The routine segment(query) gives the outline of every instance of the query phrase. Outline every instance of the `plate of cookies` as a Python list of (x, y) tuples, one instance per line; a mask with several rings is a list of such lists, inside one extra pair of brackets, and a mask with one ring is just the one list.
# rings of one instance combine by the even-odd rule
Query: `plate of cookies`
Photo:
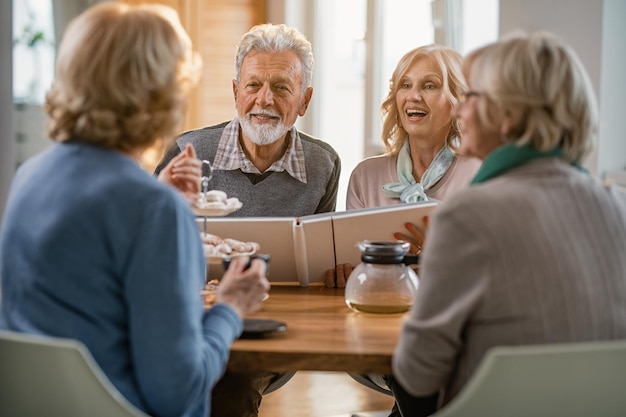
[(208, 233), (201, 233), (204, 253), (208, 263), (213, 264), (221, 264), (225, 258), (230, 258), (240, 256), (249, 256), (254, 254), (260, 249), (260, 245), (255, 242), (245, 242), (230, 238), (226, 238)]
[(238, 198), (234, 197), (228, 198), (226, 193), (224, 191), (216, 190), (211, 190), (204, 193), (199, 193), (198, 199), (194, 202), (193, 207), (194, 214), (198, 216), (224, 216), (233, 212), (241, 208), (242, 204)]

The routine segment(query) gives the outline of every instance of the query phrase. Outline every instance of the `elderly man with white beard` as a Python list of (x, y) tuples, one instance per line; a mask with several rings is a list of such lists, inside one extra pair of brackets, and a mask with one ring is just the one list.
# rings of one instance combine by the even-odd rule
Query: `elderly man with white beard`
[(311, 83), (314, 59), (310, 43), (299, 31), (284, 25), (263, 24), (253, 27), (240, 41), (236, 57), (236, 78), (232, 82), (237, 117), (232, 121), (184, 133), (179, 137), (175, 146), (168, 151), (156, 170), (157, 174), (190, 143), (194, 146), (199, 159), (212, 161), (213, 175), (209, 185), (211, 189), (222, 190), (230, 197), (237, 197), (243, 204), (242, 208), (229, 215), (239, 217), (262, 216), (302, 216), (335, 210), (341, 164), (339, 156), (329, 144), (298, 131), (294, 126), (297, 118), (305, 114), (313, 93)]
[[(314, 60), (310, 42), (298, 30), (282, 25), (264, 24), (253, 27), (240, 41), (236, 57), (236, 78), (232, 83), (237, 117), (231, 121), (182, 134), (157, 167), (155, 173), (167, 182), (175, 184), (177, 173), (181, 179), (200, 174), (200, 164), (192, 158), (183, 158), (187, 144), (192, 144), (199, 159), (212, 161), (213, 173), (209, 185), (211, 189), (224, 191), (230, 197), (237, 197), (243, 204), (242, 208), (229, 215), (241, 217), (262, 216), (300, 216), (335, 211), (341, 165), (339, 156), (329, 144), (298, 131), (294, 126), (297, 118), (305, 114), (313, 93), (311, 83)], [(227, 371), (212, 391), (211, 417), (257, 417), (263, 391), (274, 381), (287, 381), (294, 374), (260, 373), (235, 373)], [(179, 160), (168, 166), (169, 162), (179, 155)]]

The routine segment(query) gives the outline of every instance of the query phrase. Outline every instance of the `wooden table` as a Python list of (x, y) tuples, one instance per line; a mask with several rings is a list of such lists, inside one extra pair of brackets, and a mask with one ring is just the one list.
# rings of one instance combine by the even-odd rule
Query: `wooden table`
[(269, 299), (265, 301), (262, 309), (249, 317), (271, 319), (287, 323), (287, 330), (264, 339), (239, 339), (232, 346), (228, 368), (232, 371), (288, 371), (307, 370), (391, 374), (391, 359), (397, 340), (404, 316), (403, 314), (385, 315), (358, 313), (352, 311), (345, 305), (343, 289), (325, 288), (321, 286), (300, 287), (296, 285), (289, 286), (273, 284)]

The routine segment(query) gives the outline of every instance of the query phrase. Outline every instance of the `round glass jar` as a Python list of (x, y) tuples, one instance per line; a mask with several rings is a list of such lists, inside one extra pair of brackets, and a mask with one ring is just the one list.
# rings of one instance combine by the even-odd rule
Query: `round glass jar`
[(418, 286), (418, 277), (414, 270), (405, 263), (410, 244), (402, 241), (366, 241), (359, 242), (357, 246), (361, 254), (361, 263), (355, 267), (348, 279), (345, 290), (345, 301), (349, 308), (358, 312), (381, 314), (394, 314), (407, 312), (412, 305)]

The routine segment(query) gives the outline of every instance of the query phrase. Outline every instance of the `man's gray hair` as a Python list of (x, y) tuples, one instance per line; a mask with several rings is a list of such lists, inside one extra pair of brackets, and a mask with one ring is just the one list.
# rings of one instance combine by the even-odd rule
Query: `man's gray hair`
[(301, 32), (294, 28), (289, 27), (283, 24), (272, 24), (268, 23), (254, 26), (242, 37), (238, 46), (236, 58), (236, 81), (240, 82), (240, 69), (244, 59), (250, 51), (265, 52), (276, 52), (293, 51), (299, 56), (302, 63), (303, 70), (302, 79), (302, 88), (303, 92), (307, 87), (311, 86), (314, 60), (311, 44)]

